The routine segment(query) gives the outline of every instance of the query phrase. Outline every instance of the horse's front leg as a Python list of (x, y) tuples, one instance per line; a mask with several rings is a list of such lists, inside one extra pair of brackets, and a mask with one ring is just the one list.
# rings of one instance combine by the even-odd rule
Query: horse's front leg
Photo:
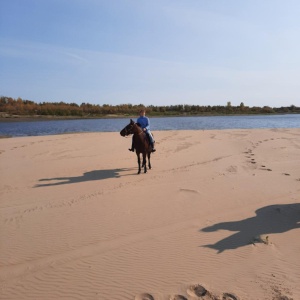
[(138, 174), (142, 173), (141, 172), (141, 163), (140, 154), (136, 153), (138, 161)]
[(146, 154), (144, 151), (143, 155), (143, 159), (144, 173), (147, 173), (146, 156)]

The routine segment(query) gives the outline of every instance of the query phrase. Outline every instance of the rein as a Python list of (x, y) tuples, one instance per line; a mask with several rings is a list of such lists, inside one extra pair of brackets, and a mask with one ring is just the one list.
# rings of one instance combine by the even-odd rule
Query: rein
[[(125, 129), (127, 130), (125, 131), (128, 132), (132, 131), (132, 130), (135, 124), (137, 127), (138, 127), (136, 124), (136, 123), (133, 125), (132, 125), (130, 130)], [(131, 132), (133, 133), (131, 134), (135, 134), (139, 135), (145, 132), (141, 129), (142, 130), (138, 133)]]

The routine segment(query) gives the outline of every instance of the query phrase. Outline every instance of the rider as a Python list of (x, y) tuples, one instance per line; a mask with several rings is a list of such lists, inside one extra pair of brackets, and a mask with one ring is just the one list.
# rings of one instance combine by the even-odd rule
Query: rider
[[(154, 148), (154, 144), (155, 142), (153, 138), (152, 134), (150, 130), (150, 123), (149, 118), (145, 116), (146, 112), (145, 109), (141, 109), (139, 113), (140, 116), (138, 117), (137, 122), (143, 130), (148, 136), (150, 140), (150, 144), (152, 148), (152, 152), (154, 152), (157, 150)], [(133, 152), (134, 152), (133, 138), (132, 141), (132, 147), (128, 150)]]

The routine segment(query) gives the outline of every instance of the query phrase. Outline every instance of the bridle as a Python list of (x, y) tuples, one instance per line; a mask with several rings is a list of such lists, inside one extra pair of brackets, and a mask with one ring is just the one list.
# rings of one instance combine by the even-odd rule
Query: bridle
[[(130, 124), (124, 128), (125, 134), (127, 136), (130, 134), (132, 134), (131, 129), (132, 131), (133, 125)], [(126, 128), (130, 126), (130, 129)]]
[[(125, 133), (126, 135), (133, 134), (134, 134), (132, 131), (134, 125), (136, 125), (136, 123), (132, 123), (134, 124), (129, 124), (129, 125), (125, 127)], [(142, 130), (138, 133), (137, 134), (139, 135), (143, 133), (145, 131)], [(130, 126), (129, 130), (127, 127), (129, 127)]]

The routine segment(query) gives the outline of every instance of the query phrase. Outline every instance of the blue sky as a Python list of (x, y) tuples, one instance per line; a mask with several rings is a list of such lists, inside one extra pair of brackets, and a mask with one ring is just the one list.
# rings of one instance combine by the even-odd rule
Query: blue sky
[(37, 102), (50, 101), (117, 105), (126, 103), (152, 105), (194, 104), (199, 105), (226, 105), (229, 100), (234, 105), (238, 105), (242, 102), (249, 106), (279, 106), (300, 105), (300, 1), (296, 0), (129, 0), (0, 0), (0, 95), (32, 100)]

